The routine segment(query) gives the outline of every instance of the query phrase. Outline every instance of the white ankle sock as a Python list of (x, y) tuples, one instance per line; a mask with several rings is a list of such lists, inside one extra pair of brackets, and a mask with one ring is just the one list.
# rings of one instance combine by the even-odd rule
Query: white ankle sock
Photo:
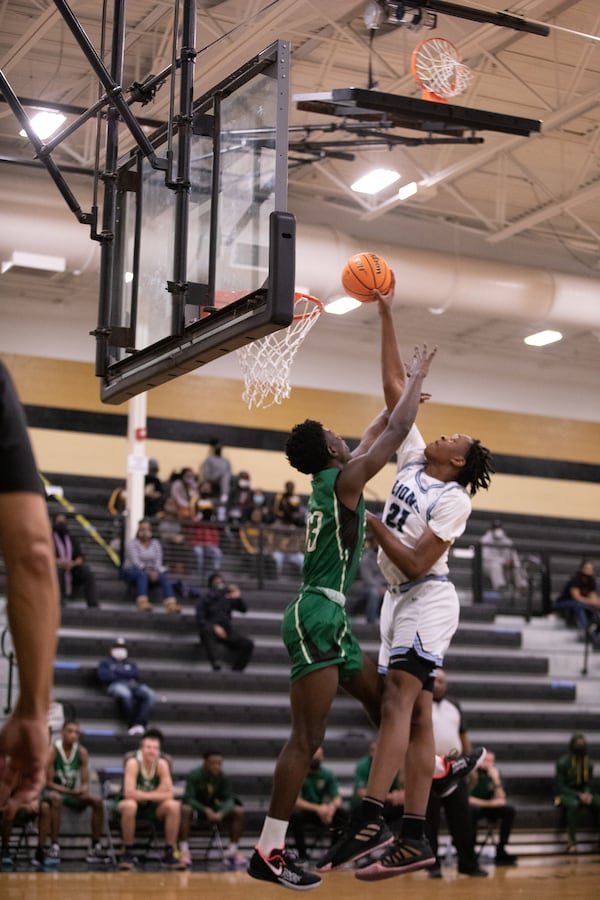
[(284, 847), (288, 823), (287, 821), (275, 819), (268, 816), (265, 819), (259, 840), (256, 846), (260, 853), (264, 856), (268, 856), (273, 849), (280, 849)]

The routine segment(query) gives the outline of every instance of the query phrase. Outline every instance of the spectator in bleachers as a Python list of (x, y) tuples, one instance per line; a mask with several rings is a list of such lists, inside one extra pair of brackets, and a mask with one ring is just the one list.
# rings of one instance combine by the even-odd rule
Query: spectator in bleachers
[(127, 493), (124, 485), (119, 485), (113, 489), (107, 504), (109, 512), (115, 517), (121, 516), (126, 512), (127, 502)]
[(127, 724), (129, 735), (143, 734), (154, 707), (155, 695), (151, 688), (142, 681), (140, 671), (136, 663), (128, 659), (128, 648), (124, 638), (117, 638), (110, 649), (110, 656), (100, 661), (96, 670), (98, 680), (106, 686), (108, 695), (114, 698)]
[(177, 512), (180, 518), (187, 519), (191, 517), (192, 511), (192, 502), (198, 493), (198, 480), (190, 467), (185, 467), (179, 472), (172, 472), (170, 480), (169, 496), (175, 501), (177, 508)]
[(98, 607), (94, 574), (89, 566), (85, 563), (81, 547), (77, 539), (71, 535), (68, 527), (66, 514), (59, 512), (54, 515), (53, 522), (53, 537), (57, 561), (58, 577), (61, 595), (61, 605), (81, 588), (88, 607)]
[[(353, 792), (351, 803), (352, 810), (359, 806), (362, 800), (367, 794), (367, 786), (376, 745), (376, 739), (370, 743), (367, 755), (360, 758), (357, 762), (354, 775)], [(385, 820), (390, 824), (393, 831), (397, 831), (403, 816), (404, 804), (404, 791), (397, 774), (393, 781), (385, 801), (382, 814)]]
[(168, 496), (164, 503), (162, 514), (158, 522), (158, 536), (163, 549), (163, 562), (170, 572), (175, 574), (180, 575), (195, 568), (195, 557), (187, 541), (184, 526), (184, 521), (179, 517), (175, 500)]
[(334, 773), (322, 765), (324, 754), (323, 748), (319, 747), (312, 758), (309, 770), (305, 778), (290, 819), (289, 828), (294, 839), (297, 852), (301, 861), (308, 858), (305, 834), (306, 826), (316, 826), (318, 830), (329, 832), (333, 844), (336, 829), (344, 826), (348, 820), (348, 813), (343, 807), (343, 802)]
[(196, 608), (196, 620), (199, 636), (213, 670), (219, 670), (221, 665), (217, 658), (216, 647), (220, 645), (227, 647), (233, 654), (232, 668), (235, 672), (244, 670), (248, 664), (252, 655), (254, 643), (250, 638), (234, 629), (232, 622), (232, 611), (236, 610), (243, 613), (247, 612), (247, 606), (241, 595), (239, 587), (234, 584), (226, 585), (222, 573), (216, 572), (209, 577), (208, 589), (202, 592)]
[(215, 506), (211, 497), (211, 488), (209, 482), (203, 482), (199, 488), (199, 494), (192, 502), (192, 518), (188, 524), (187, 531), (188, 538), (196, 558), (196, 567), (203, 583), (207, 576), (220, 569), (223, 555), (220, 545), (220, 530), (217, 521)]
[(148, 519), (142, 519), (139, 523), (136, 537), (127, 542), (125, 560), (121, 576), (125, 582), (135, 587), (136, 593), (136, 605), (141, 610), (148, 611), (153, 608), (149, 598), (149, 586), (157, 583), (161, 590), (163, 598), (163, 604), (168, 613), (180, 612), (181, 608), (175, 599), (172, 585), (166, 574), (166, 568), (163, 563), (161, 542), (152, 536), (152, 526)]
[(107, 861), (106, 852), (102, 846), (102, 837), (104, 813), (101, 797), (91, 793), (89, 789), (89, 758), (87, 750), (80, 743), (80, 727), (77, 721), (67, 720), (63, 725), (60, 737), (55, 740), (51, 749), (47, 770), (47, 780), (44, 798), (49, 802), (51, 813), (51, 826), (50, 831), (51, 847), (48, 855), (53, 857), (56, 863), (60, 862), (59, 838), (62, 808), (67, 807), (76, 812), (81, 812), (91, 807), (91, 846), (85, 860), (91, 864), (103, 863)]
[(240, 471), (232, 483), (230, 491), (228, 518), (232, 525), (238, 525), (248, 520), (253, 503), (253, 492), (251, 484), (251, 478), (248, 471)]
[(508, 803), (500, 772), (496, 765), (495, 754), (488, 750), (474, 776), (475, 780), (470, 790), (469, 800), (475, 835), (479, 821), (483, 819), (489, 822), (500, 822), (499, 838), (496, 845), (495, 866), (511, 866), (517, 864), (517, 857), (507, 852), (506, 847), (510, 840), (510, 836), (515, 816), (515, 808)]
[(259, 507), (253, 507), (250, 513), (248, 521), (241, 526), (239, 535), (242, 550), (252, 565), (252, 570), (257, 570), (259, 563), (262, 559), (264, 573), (269, 574), (269, 567), (274, 570), (274, 563), (272, 557), (274, 546), (273, 528), (263, 523), (263, 510)]
[(273, 506), (273, 513), (276, 520), (285, 524), (303, 527), (306, 519), (306, 509), (302, 505), (300, 496), (296, 493), (294, 481), (285, 481), (283, 492), (278, 492), (275, 496)]
[(562, 591), (556, 601), (556, 607), (558, 611), (565, 619), (568, 624), (574, 624), (581, 632), (585, 631), (594, 618), (600, 616), (600, 599), (598, 595), (593, 562), (583, 559), (577, 570), (564, 586)]
[(577, 840), (577, 829), (581, 812), (587, 808), (593, 813), (595, 824), (600, 836), (600, 793), (593, 790), (593, 763), (589, 755), (585, 735), (579, 733), (573, 735), (569, 743), (568, 752), (559, 759), (556, 765), (556, 786), (555, 805), (563, 807), (566, 813), (567, 842), (567, 852), (575, 851)]
[(201, 466), (199, 476), (201, 481), (208, 481), (211, 485), (213, 498), (217, 499), (219, 507), (225, 509), (229, 501), (230, 494), (232, 469), (229, 460), (223, 456), (223, 446), (220, 440), (216, 437), (209, 440), (211, 450)]
[(500, 520), (495, 520), (481, 538), (482, 566), (484, 574), (489, 578), (493, 590), (499, 592), (505, 592), (509, 586), (517, 592), (527, 587), (527, 578), (512, 540), (506, 533)]
[(189, 847), (189, 840), (192, 823), (216, 825), (226, 824), (228, 828), (229, 844), (225, 857), (225, 863), (229, 869), (245, 868), (247, 861), (237, 848), (244, 829), (245, 819), (245, 811), (242, 803), (234, 794), (230, 781), (223, 772), (223, 755), (219, 749), (209, 749), (204, 754), (204, 762), (202, 766), (194, 769), (187, 775), (182, 804), (180, 838), (179, 842), (180, 860), (187, 868), (191, 868), (192, 862)]
[(291, 524), (277, 523), (270, 527), (273, 540), (272, 558), (275, 564), (277, 578), (282, 576), (285, 563), (293, 566), (298, 573), (302, 572), (304, 561), (304, 531)]
[(172, 869), (185, 867), (175, 858), (174, 849), (179, 831), (181, 814), (181, 803), (174, 798), (173, 786), (170, 768), (167, 761), (161, 755), (161, 741), (156, 737), (143, 735), (137, 753), (125, 762), (122, 796), (117, 798), (117, 810), (120, 820), (123, 850), (119, 868), (125, 870), (135, 869), (137, 865), (134, 849), (136, 819), (162, 820), (164, 824), (165, 843), (160, 860), (163, 867)]
[(144, 485), (144, 517), (154, 518), (162, 509), (164, 498), (164, 489), (161, 481), (158, 476), (159, 470), (159, 465), (157, 459), (149, 459), (148, 464), (148, 471), (145, 476)]
[(262, 489), (254, 489), (252, 497), (252, 504), (249, 511), (249, 518), (254, 510), (259, 510), (261, 515), (261, 521), (265, 524), (272, 524), (274, 520), (273, 510), (272, 509), (268, 502), (268, 498)]
[[(431, 790), (427, 807), (425, 831), (427, 838), (436, 857), (436, 863), (427, 870), (432, 878), (442, 878), (440, 857), (438, 851), (438, 836), (442, 806), (445, 813), (448, 829), (457, 852), (459, 873), (475, 877), (486, 877), (488, 873), (479, 866), (474, 850), (475, 834), (470, 810), (468, 789), (464, 779), (460, 779), (452, 793), (440, 796), (435, 790)], [(432, 713), (433, 730), (436, 754), (449, 757), (455, 752), (467, 753), (471, 751), (472, 745), (467, 733), (460, 705), (447, 697), (447, 679), (443, 669), (437, 669), (434, 678)]]
[(37, 799), (20, 806), (15, 810), (4, 809), (0, 814), (0, 839), (1, 843), (0, 866), (2, 870), (9, 870), (15, 868), (15, 860), (10, 848), (11, 835), (14, 828), (24, 828), (30, 823), (38, 822), (38, 843), (32, 863), (35, 868), (45, 868), (55, 865), (57, 861), (45, 851), (45, 845), (50, 833), (50, 809), (48, 801)]

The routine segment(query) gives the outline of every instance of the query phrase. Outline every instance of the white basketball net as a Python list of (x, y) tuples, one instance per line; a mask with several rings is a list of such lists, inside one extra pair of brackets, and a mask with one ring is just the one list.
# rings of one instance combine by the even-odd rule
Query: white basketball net
[(261, 407), (265, 409), (288, 398), (291, 392), (290, 371), (296, 352), (319, 317), (323, 307), (319, 301), (307, 295), (296, 295), (294, 319), (288, 327), (271, 333), (240, 348), (236, 351), (244, 377), (245, 387), (242, 397), (249, 409)]
[(416, 51), (414, 62), (415, 73), (420, 86), (425, 90), (431, 93), (444, 98), (458, 95), (465, 91), (472, 77), (471, 71), (462, 62), (455, 46), (448, 40), (441, 38), (434, 38), (424, 41)]

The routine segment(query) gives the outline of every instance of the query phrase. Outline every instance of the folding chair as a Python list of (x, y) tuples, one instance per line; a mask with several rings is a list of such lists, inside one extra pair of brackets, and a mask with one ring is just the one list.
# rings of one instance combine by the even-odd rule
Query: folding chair
[(9, 840), (8, 849), (12, 866), (2, 864), (2, 871), (9, 871), (11, 868), (18, 869), (20, 862), (24, 862), (26, 866), (30, 865), (32, 858), (30, 843), (30, 838), (34, 839), (37, 846), (37, 830), (36, 821), (37, 817), (27, 815), (16, 820), (13, 824), (12, 831)]
[(216, 852), (216, 861), (222, 864), (224, 857), (224, 849), (221, 835), (219, 827), (217, 823), (209, 823), (208, 828), (208, 835), (205, 828), (201, 834), (202, 838), (206, 835), (204, 844), (201, 853), (198, 857), (198, 862), (207, 863), (211, 861), (211, 854)]
[(113, 837), (111, 825), (111, 819), (114, 815), (114, 809), (113, 800), (117, 793), (120, 787), (120, 782), (116, 780), (122, 775), (122, 769), (109, 769), (99, 770), (97, 774), (100, 782), (103, 803), (104, 817), (104, 830), (107, 838), (108, 854), (112, 864), (116, 866), (117, 862), (117, 857)]
[(480, 823), (485, 826), (485, 833), (479, 844), (477, 841), (477, 833), (475, 836), (475, 857), (478, 862), (481, 855), (487, 845), (495, 846), (495, 830), (496, 822), (483, 817), (478, 820), (477, 826), (477, 830)]

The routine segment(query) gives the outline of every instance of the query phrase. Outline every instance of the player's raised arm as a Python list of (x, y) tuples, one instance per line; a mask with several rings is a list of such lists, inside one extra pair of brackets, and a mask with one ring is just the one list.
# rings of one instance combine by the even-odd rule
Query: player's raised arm
[(389, 417), (386, 427), (366, 452), (359, 456), (353, 456), (341, 472), (337, 482), (336, 492), (340, 500), (350, 508), (354, 508), (365, 485), (389, 460), (394, 452), (406, 437), (414, 421), (420, 401), (422, 383), (428, 372), (430, 364), (436, 352), (437, 348), (430, 352), (425, 345), (422, 349), (416, 347), (411, 365), (407, 373), (408, 377), (405, 390)]
[(392, 272), (392, 280), (390, 289), (384, 294), (376, 292), (379, 313), (381, 320), (381, 367), (382, 383), (386, 407), (390, 413), (394, 409), (404, 390), (406, 381), (405, 368), (400, 355), (392, 310), (392, 306), (395, 289), (395, 278)]

